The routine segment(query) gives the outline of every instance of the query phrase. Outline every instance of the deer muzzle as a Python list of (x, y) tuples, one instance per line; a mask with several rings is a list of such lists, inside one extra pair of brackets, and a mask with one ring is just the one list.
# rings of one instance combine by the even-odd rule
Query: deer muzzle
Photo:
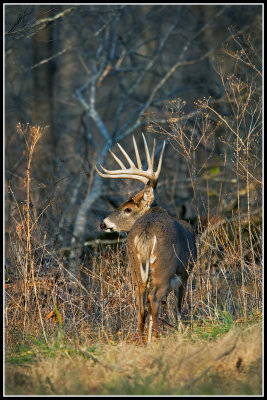
[(108, 232), (112, 232), (116, 230), (116, 228), (115, 224), (111, 222), (108, 218), (105, 218), (101, 224), (100, 223), (100, 228), (105, 231)]

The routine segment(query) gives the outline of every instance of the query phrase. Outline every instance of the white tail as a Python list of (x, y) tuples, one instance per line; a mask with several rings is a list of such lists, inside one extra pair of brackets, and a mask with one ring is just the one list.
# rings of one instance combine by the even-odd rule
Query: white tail
[(102, 167), (103, 173), (96, 169), (99, 174), (106, 178), (127, 178), (139, 180), (145, 184), (144, 188), (135, 195), (131, 197), (105, 219), (100, 226), (104, 231), (123, 231), (128, 232), (127, 241), (127, 249), (130, 269), (135, 288), (138, 306), (138, 321), (141, 337), (143, 337), (146, 315), (145, 307), (148, 299), (150, 314), (149, 339), (150, 341), (153, 320), (155, 335), (158, 336), (158, 311), (161, 299), (173, 289), (177, 298), (178, 322), (180, 320), (183, 295), (189, 273), (196, 258), (196, 248), (193, 228), (186, 221), (176, 221), (162, 208), (156, 204), (156, 188), (162, 164), (162, 160), (165, 143), (163, 144), (157, 169), (154, 173), (153, 167), (155, 152), (155, 140), (151, 157), (144, 134), (143, 136), (148, 167), (147, 171), (143, 170), (137, 146), (133, 136), (133, 141), (137, 163), (137, 167), (122, 147), (118, 143), (118, 146), (131, 167), (127, 169), (116, 155), (110, 151), (113, 157), (120, 166), (120, 170), (109, 171)]

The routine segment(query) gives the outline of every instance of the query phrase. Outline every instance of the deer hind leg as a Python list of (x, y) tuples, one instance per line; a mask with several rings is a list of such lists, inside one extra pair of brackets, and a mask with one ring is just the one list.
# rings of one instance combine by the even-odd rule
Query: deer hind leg
[(174, 289), (174, 291), (177, 301), (177, 322), (178, 330), (181, 331), (184, 329), (184, 326), (182, 322), (181, 313), (182, 304), (184, 292), (184, 288), (186, 283), (186, 281), (183, 281), (182, 278), (176, 275), (171, 279), (171, 289)]
[(149, 343), (151, 339), (152, 329), (152, 321), (156, 338), (160, 337), (159, 336), (158, 327), (158, 315), (159, 307), (161, 299), (165, 296), (168, 290), (168, 287), (161, 288), (153, 287), (153, 288), (148, 295), (148, 299), (150, 308), (151, 316), (150, 314), (149, 330), (148, 343)]
[(138, 311), (137, 319), (140, 333), (141, 338), (143, 341), (144, 333), (144, 329), (146, 317), (145, 305), (146, 303), (146, 288), (144, 287), (138, 287), (137, 299)]

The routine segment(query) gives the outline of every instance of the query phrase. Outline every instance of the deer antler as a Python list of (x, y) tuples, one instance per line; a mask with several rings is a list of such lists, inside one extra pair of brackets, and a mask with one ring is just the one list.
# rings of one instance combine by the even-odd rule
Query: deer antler
[(119, 158), (109, 149), (112, 156), (122, 169), (118, 170), (106, 170), (101, 164), (100, 166), (105, 173), (100, 172), (95, 165), (95, 168), (99, 175), (105, 178), (126, 178), (138, 180), (142, 182), (146, 185), (150, 180), (150, 185), (154, 188), (156, 187), (161, 169), (163, 152), (165, 147), (165, 141), (164, 141), (160, 155), (157, 169), (154, 173), (153, 169), (155, 150), (155, 138), (154, 140), (152, 153), (151, 157), (150, 155), (146, 140), (144, 134), (142, 133), (148, 166), (148, 170), (144, 171), (142, 165), (139, 153), (136, 142), (133, 135), (133, 142), (135, 151), (136, 159), (138, 167), (136, 167), (134, 163), (126, 152), (118, 142), (117, 144), (122, 153), (128, 162), (131, 168), (126, 168)]

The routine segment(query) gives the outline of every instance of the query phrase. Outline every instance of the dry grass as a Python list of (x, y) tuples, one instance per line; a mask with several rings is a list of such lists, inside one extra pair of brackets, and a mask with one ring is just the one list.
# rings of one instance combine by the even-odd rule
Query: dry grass
[(152, 342), (148, 347), (124, 342), (104, 344), (97, 343), (93, 348), (88, 342), (77, 348), (62, 346), (54, 346), (54, 351), (45, 354), (36, 348), (32, 352), (35, 356), (34, 361), (20, 363), (20, 358), (14, 358), (6, 364), (6, 394), (43, 395), (63, 394), (74, 395), (83, 394), (136, 395), (157, 394), (161, 395), (194, 394), (240, 395), (261, 394), (261, 342), (262, 336), (261, 323), (247, 329), (241, 328), (232, 329), (229, 333), (214, 341), (195, 340), (189, 339), (186, 334), (181, 335), (176, 333), (163, 337), (157, 342)]
[[(36, 259), (34, 281), (30, 275), (27, 284), (27, 302), (25, 302), (25, 280), (12, 277), (6, 285), (6, 305), (5, 309), (6, 325), (6, 349), (11, 349), (23, 343), (27, 343), (30, 336), (47, 338), (52, 335), (59, 319), (69, 337), (74, 336), (80, 344), (87, 337), (93, 341), (110, 340), (115, 342), (124, 341), (132, 342), (138, 340), (138, 332), (136, 320), (136, 303), (132, 283), (127, 268), (125, 245), (111, 249), (90, 258), (90, 269), (81, 265), (82, 283), (84, 290), (77, 282), (77, 290), (72, 291), (63, 263), (53, 257)], [(244, 263), (245, 268), (242, 269), (234, 246), (227, 242), (224, 247), (219, 258), (212, 244), (215, 233), (213, 229), (205, 236), (199, 249), (199, 259), (190, 275), (183, 305), (183, 314), (187, 329), (205, 329), (207, 337), (215, 337), (229, 330), (235, 323), (256, 323), (262, 318), (262, 270), (260, 252), (254, 252), (259, 259), (255, 266), (248, 262)], [(160, 309), (160, 318), (175, 328), (176, 324), (176, 307), (175, 296), (171, 293), (162, 303)], [(161, 321), (160, 328), (163, 333), (172, 332), (173, 328)], [(215, 227), (217, 241), (219, 230)], [(206, 241), (210, 246), (205, 246)]]

